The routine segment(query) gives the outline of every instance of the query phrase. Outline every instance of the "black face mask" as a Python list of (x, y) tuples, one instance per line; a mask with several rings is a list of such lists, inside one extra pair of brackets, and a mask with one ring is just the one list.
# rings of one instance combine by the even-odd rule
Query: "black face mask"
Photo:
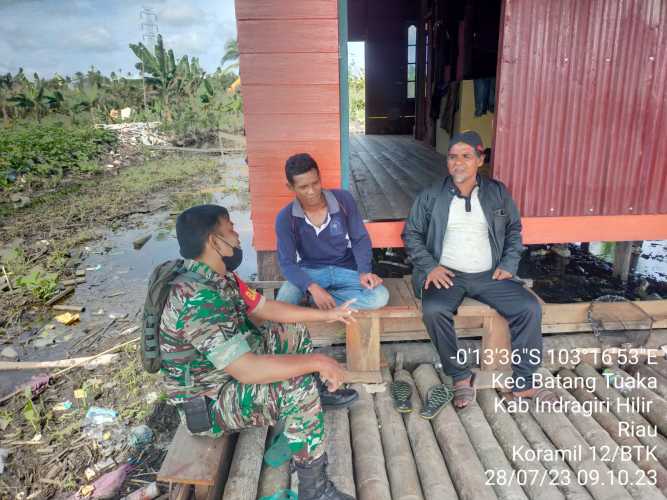
[(243, 256), (243, 252), (241, 248), (230, 245), (225, 239), (221, 237), (216, 235), (218, 238), (233, 249), (233, 256), (224, 256), (220, 255), (222, 260), (226, 267), (227, 271), (233, 271), (237, 269), (241, 265)]
[(225, 256), (221, 258), (225, 264), (227, 270), (232, 271), (236, 270), (242, 263), (243, 253), (242, 249), (237, 247), (233, 247), (233, 252), (234, 252), (232, 256)]

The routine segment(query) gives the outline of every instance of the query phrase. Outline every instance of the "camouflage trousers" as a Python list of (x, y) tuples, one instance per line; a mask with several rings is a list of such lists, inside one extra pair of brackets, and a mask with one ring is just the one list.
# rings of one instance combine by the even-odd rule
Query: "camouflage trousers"
[[(211, 409), (211, 418), (213, 425), (210, 434), (215, 436), (227, 432), (233, 432), (252, 427), (272, 426), (279, 422), (284, 424), (284, 433), (296, 461), (311, 461), (321, 456), (324, 451), (324, 419), (320, 403), (318, 388), (313, 375), (308, 374), (283, 381), (266, 384), (245, 384), (232, 380), (221, 387), (216, 401)], [(247, 339), (255, 354), (306, 354), (312, 352), (312, 344), (309, 333), (304, 325), (284, 325), (276, 323), (267, 323)]]

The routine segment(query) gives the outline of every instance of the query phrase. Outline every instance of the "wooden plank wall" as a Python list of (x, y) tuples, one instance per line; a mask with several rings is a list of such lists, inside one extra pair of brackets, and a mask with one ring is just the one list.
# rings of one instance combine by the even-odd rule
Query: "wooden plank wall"
[(292, 199), (285, 184), (284, 163), (291, 154), (309, 152), (318, 163), (322, 174), (324, 187), (340, 187), (340, 134), (337, 0), (235, 0), (240, 56), (240, 65), (249, 169), (254, 245), (258, 251), (275, 250), (274, 220), (278, 211)]

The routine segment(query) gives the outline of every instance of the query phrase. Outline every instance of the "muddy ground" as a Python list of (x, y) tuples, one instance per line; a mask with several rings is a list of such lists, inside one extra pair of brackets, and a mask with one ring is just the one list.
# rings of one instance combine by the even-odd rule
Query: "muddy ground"
[[(0, 321), (0, 361), (41, 361), (91, 355), (128, 342), (111, 364), (90, 371), (78, 368), (53, 378), (44, 386), (43, 370), (0, 371), (0, 399), (23, 385), (32, 385), (35, 391), (21, 393), (0, 404), (0, 474), (0, 498), (59, 498), (82, 492), (102, 474), (129, 462), (131, 469), (117, 497), (153, 481), (179, 420), (172, 407), (165, 403), (159, 376), (149, 374), (141, 369), (135, 339), (148, 276), (156, 264), (179, 256), (175, 233), (175, 216), (186, 207), (200, 203), (219, 203), (229, 208), (247, 253), (239, 273), (246, 278), (254, 278), (256, 257), (252, 251), (247, 186), (247, 169), (243, 156), (151, 155), (101, 177), (68, 179), (60, 193), (30, 193), (31, 204), (0, 218), (1, 260), (12, 286), (0, 292), (0, 308), (6, 312)], [(59, 313), (44, 306), (45, 297), (35, 294), (43, 290), (51, 296), (63, 287), (63, 280), (85, 278), (61, 304), (85, 306), (77, 322), (65, 326), (54, 319)], [(112, 423), (91, 438), (93, 428), (84, 426), (89, 407), (112, 409), (118, 414)], [(149, 444), (134, 448), (129, 445), (131, 430), (144, 423), (155, 433)], [(17, 283), (17, 277), (31, 274), (35, 269), (39, 273), (31, 288)], [(133, 244), (150, 236), (142, 246)]]

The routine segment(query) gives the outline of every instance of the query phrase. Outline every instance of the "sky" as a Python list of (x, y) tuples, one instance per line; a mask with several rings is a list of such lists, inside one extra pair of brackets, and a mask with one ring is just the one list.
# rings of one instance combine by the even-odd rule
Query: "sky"
[(143, 2), (135, 0), (0, 0), (0, 74), (8, 72), (16, 73), (21, 66), (29, 76), (36, 72), (42, 77), (73, 75), (77, 71), (85, 72), (93, 65), (105, 74), (122, 69), (124, 76), (129, 71), (136, 75), (138, 71), (133, 67), (137, 61), (128, 44), (141, 41), (140, 15), (142, 6), (153, 8), (157, 16), (158, 31), (162, 35), (167, 48), (173, 48), (177, 59), (183, 55), (198, 57), (203, 68), (208, 72), (214, 72), (220, 64), (225, 42), (236, 37), (236, 25), (233, 0), (148, 0)]

